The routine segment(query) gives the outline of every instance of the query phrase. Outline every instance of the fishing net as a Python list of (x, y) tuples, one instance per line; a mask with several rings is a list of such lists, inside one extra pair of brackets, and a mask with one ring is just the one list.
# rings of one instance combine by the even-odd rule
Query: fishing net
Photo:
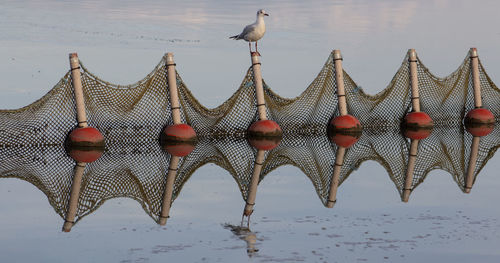
[[(100, 159), (86, 166), (78, 202), (77, 221), (93, 212), (107, 200), (118, 197), (127, 197), (138, 201), (147, 213), (157, 222), (159, 216), (171, 156), (159, 146), (158, 139), (164, 127), (173, 123), (171, 118), (165, 62), (163, 58), (152, 72), (142, 80), (132, 85), (120, 86), (103, 81), (81, 66), (82, 80), (89, 125), (98, 129), (103, 133), (106, 143), (106, 151)], [(63, 146), (66, 136), (76, 125), (76, 114), (70, 76), (68, 72), (48, 94), (32, 104), (21, 109), (0, 111), (0, 158), (0, 178), (17, 178), (28, 181), (45, 193), (56, 212), (65, 218), (75, 163), (66, 153)], [(284, 165), (297, 166), (310, 179), (322, 203), (326, 205), (338, 147), (327, 138), (327, 124), (331, 118), (338, 115), (334, 63), (331, 54), (317, 77), (301, 95), (293, 99), (281, 98), (264, 83), (265, 95), (269, 119), (275, 120), (285, 132), (280, 146), (266, 153), (261, 180), (273, 170)], [(245, 137), (247, 128), (258, 118), (252, 71), (250, 67), (237, 91), (225, 102), (215, 109), (207, 109), (196, 100), (177, 73), (182, 121), (192, 126), (200, 138), (193, 152), (181, 158), (174, 186), (173, 200), (178, 197), (184, 185), (198, 168), (208, 163), (213, 163), (223, 168), (233, 177), (241, 192), (242, 198), (246, 201), (257, 149), (250, 147)], [(401, 135), (399, 123), (411, 109), (408, 56), (406, 57), (388, 87), (375, 96), (368, 95), (343, 71), (348, 112), (358, 118), (364, 127), (363, 134), (357, 143), (346, 151), (340, 179), (340, 184), (366, 160), (375, 160), (385, 168), (399, 193), (403, 192), (410, 141)], [(465, 172), (468, 166), (472, 136), (463, 130), (462, 121), (466, 113), (473, 108), (472, 84), (469, 57), (447, 78), (434, 77), (419, 59), (417, 63), (421, 105), (421, 110), (429, 114), (436, 124), (431, 136), (419, 143), (417, 160), (412, 183), (413, 190), (434, 169), (446, 170), (452, 175), (460, 189), (464, 190)], [(479, 63), (483, 103), (496, 117), (500, 116), (499, 91)], [(474, 178), (493, 155), (500, 143), (500, 131), (496, 128), (490, 135), (481, 138)]]

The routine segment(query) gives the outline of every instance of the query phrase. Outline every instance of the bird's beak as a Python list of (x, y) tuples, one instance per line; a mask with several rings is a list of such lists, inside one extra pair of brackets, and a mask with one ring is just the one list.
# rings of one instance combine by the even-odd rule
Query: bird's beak
[(264, 16), (268, 16), (270, 15), (266, 13), (265, 15), (264, 13)]

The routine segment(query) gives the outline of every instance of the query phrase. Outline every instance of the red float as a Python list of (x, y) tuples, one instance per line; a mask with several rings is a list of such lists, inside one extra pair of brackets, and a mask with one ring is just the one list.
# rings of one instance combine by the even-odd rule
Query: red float
[(484, 136), (488, 134), (493, 130), (495, 122), (495, 118), (491, 111), (487, 109), (483, 108), (477, 108), (468, 112), (466, 116), (464, 121), (466, 130), (474, 136), (479, 137)]
[(271, 120), (260, 120), (251, 124), (251, 125), (248, 129), (248, 131), (249, 137), (256, 138), (260, 137), (264, 138), (269, 137), (281, 137), (282, 135), (282, 131), (279, 125), (275, 122)]
[(77, 128), (72, 131), (69, 135), (66, 142), (68, 146), (72, 148), (75, 147), (105, 147), (104, 139), (101, 133), (96, 129), (92, 127), (86, 127), (84, 128)]
[(164, 129), (162, 139), (163, 142), (191, 142), (196, 141), (196, 133), (192, 127), (186, 124), (176, 124), (169, 126)]
[(81, 148), (75, 148), (69, 149), (68, 155), (72, 158), (77, 162), (79, 162), (90, 163), (95, 161), (101, 157), (105, 148), (101, 148), (103, 147), (98, 148), (86, 147), (88, 149), (83, 149), (83, 147)]
[(360, 137), (362, 133), (362, 127), (358, 119), (351, 115), (342, 115), (336, 117), (330, 121), (328, 130), (328, 134), (331, 141), (340, 146), (346, 148), (350, 147), (356, 143)]
[(429, 115), (424, 112), (411, 112), (405, 116), (402, 127), (404, 136), (411, 139), (418, 140), (424, 139), (428, 137), (432, 132), (434, 125), (432, 120)]
[(330, 125), (333, 133), (360, 132), (362, 129), (361, 125), (358, 119), (355, 117), (351, 115), (342, 115), (335, 117), (332, 121), (331, 119)]
[(196, 145), (195, 143), (191, 142), (186, 142), (176, 143), (168, 142), (163, 145), (164, 150), (165, 150), (169, 153), (174, 156), (183, 157), (189, 155), (194, 149)]

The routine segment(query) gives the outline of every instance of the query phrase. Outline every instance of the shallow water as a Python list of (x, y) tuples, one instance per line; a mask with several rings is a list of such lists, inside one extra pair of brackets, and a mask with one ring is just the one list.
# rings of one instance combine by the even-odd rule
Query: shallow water
[[(294, 97), (300, 94), (315, 77), (332, 49), (342, 49), (345, 69), (364, 90), (372, 94), (379, 92), (389, 83), (409, 48), (414, 48), (433, 73), (444, 76), (456, 69), (472, 46), (477, 46), (483, 64), (494, 82), (499, 83), (500, 55), (496, 49), (500, 41), (498, 5), (495, 1), (366, 1), (264, 2), (237, 4), (231, 1), (189, 1), (170, 3), (164, 1), (118, 2), (81, 1), (73, 7), (70, 1), (5, 1), (0, 4), (0, 80), (0, 108), (18, 108), (29, 104), (44, 95), (68, 70), (67, 54), (76, 50), (87, 68), (107, 81), (123, 84), (135, 82), (150, 72), (166, 51), (174, 52), (178, 69), (187, 85), (205, 106), (214, 107), (226, 100), (238, 87), (250, 63), (246, 43), (227, 39), (253, 20), (257, 8), (265, 8), (271, 15), (266, 21), (268, 31), (260, 44), (265, 82), (281, 96)], [(477, 178), (470, 194), (464, 194), (450, 174), (441, 170), (433, 170), (412, 193), (409, 203), (402, 203), (400, 195), (384, 168), (376, 162), (366, 161), (345, 180), (339, 188), (338, 201), (333, 209), (325, 208), (309, 178), (298, 168), (288, 165), (270, 172), (259, 185), (255, 209), (249, 231), (239, 228), (244, 202), (238, 187), (229, 172), (212, 164), (203, 165), (186, 182), (172, 206), (171, 217), (165, 227), (158, 226), (137, 201), (127, 198), (112, 198), (77, 223), (69, 234), (60, 231), (64, 220), (49, 203), (50, 198), (28, 181), (2, 177), (0, 185), (0, 252), (7, 262), (46, 261), (156, 262), (167, 258), (189, 262), (292, 262), (296, 261), (315, 262), (420, 262), (424, 260), (494, 262), (499, 260), (500, 228), (498, 204), (500, 182), (496, 172), (499, 168), (498, 155), (488, 161)], [(143, 159), (124, 155), (124, 163)], [(255, 241), (249, 253), (247, 240)], [(57, 158), (46, 165), (51, 168)]]

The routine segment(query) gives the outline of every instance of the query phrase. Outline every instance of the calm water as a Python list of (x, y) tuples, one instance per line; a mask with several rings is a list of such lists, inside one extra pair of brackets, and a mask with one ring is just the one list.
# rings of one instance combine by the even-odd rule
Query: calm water
[[(243, 26), (253, 21), (256, 9), (263, 8), (272, 15), (266, 20), (267, 32), (259, 47), (262, 57), (263, 75), (268, 85), (281, 96), (294, 97), (301, 93), (318, 73), (332, 49), (342, 49), (345, 69), (368, 93), (374, 94), (382, 90), (390, 81), (409, 48), (415, 48), (423, 61), (436, 75), (445, 76), (457, 68), (471, 46), (477, 47), (483, 64), (495, 83), (499, 84), (500, 54), (496, 49), (500, 43), (498, 3), (494, 1), (317, 1), (237, 3), (230, 1), (197, 1), (169, 2), (165, 1), (121, 2), (80, 1), (75, 7), (70, 1), (2, 1), (0, 5), (0, 93), (0, 108), (18, 108), (29, 104), (44, 95), (68, 70), (68, 53), (76, 51), (87, 68), (106, 80), (121, 84), (136, 82), (150, 72), (166, 51), (174, 52), (178, 69), (187, 85), (205, 106), (214, 107), (226, 100), (238, 87), (250, 63), (245, 42), (230, 41), (227, 37), (240, 32)], [(311, 180), (298, 168), (288, 165), (271, 171), (259, 185), (255, 209), (249, 230), (239, 229), (244, 202), (237, 184), (227, 171), (212, 164), (203, 165), (187, 181), (172, 206), (171, 217), (165, 227), (158, 226), (137, 201), (129, 198), (112, 198), (77, 223), (69, 234), (60, 232), (63, 219), (52, 206), (43, 192), (28, 182), (14, 178), (0, 178), (0, 252), (5, 262), (100, 262), (154, 262), (172, 259), (187, 262), (357, 262), (414, 262), (431, 261), (458, 262), (462, 261), (495, 262), (499, 260), (500, 228), (498, 204), (500, 200), (499, 157), (494, 156), (481, 171), (470, 194), (465, 195), (449, 173), (434, 169), (413, 192), (409, 203), (402, 202), (398, 191), (385, 169), (374, 161), (366, 161), (343, 182), (337, 195), (339, 201), (333, 209), (325, 209)], [(137, 159), (125, 154), (124, 163), (132, 167)]]

